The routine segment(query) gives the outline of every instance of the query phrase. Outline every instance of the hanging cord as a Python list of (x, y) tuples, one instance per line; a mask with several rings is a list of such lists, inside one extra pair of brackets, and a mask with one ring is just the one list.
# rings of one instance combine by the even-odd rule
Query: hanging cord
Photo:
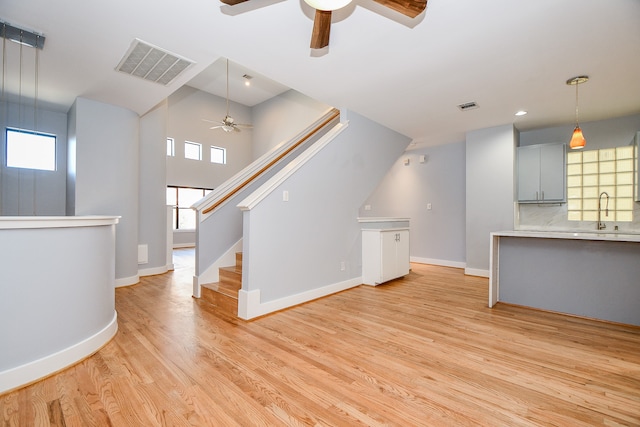
[[(22, 124), (22, 77), (23, 55), (23, 32), (21, 29), (20, 33), (19, 62), (19, 78), (18, 101), (18, 127), (23, 129)], [(21, 215), (22, 201), (21, 180), (22, 182), (22, 170), (20, 167), (18, 170), (18, 215)]]
[[(2, 115), (0, 119), (4, 127), (7, 123), (6, 120), (7, 115), (6, 113), (7, 107), (5, 97), (5, 87), (6, 65), (6, 23), (3, 23), (2, 33), (3, 35), (2, 58), (2, 77), (0, 98), (0, 102), (2, 105)], [(5, 150), (0, 150), (0, 216), (4, 215), (2, 209), (3, 205), (2, 201), (3, 195), (3, 173), (6, 162), (5, 157)], [(6, 137), (6, 132), (4, 132), (3, 141)], [(6, 148), (6, 140), (4, 145)]]
[[(35, 55), (34, 68), (34, 125), (33, 129), (36, 134), (38, 130), (37, 119), (37, 110), (38, 92), (39, 70), (39, 49), (37, 48), (39, 40), (39, 35), (36, 35), (36, 47), (34, 47)], [(33, 172), (33, 215), (37, 215), (37, 172), (35, 169)]]
[(578, 91), (579, 81), (576, 81), (575, 85), (576, 89), (576, 127), (578, 127), (579, 126), (578, 121), (578, 117), (579, 113), (578, 110), (579, 106), (578, 101)]

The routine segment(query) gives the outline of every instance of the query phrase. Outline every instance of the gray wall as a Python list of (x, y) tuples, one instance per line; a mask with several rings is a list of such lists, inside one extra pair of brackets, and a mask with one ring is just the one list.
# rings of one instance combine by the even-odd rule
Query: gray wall
[[(410, 217), (410, 253), (412, 261), (460, 267), (465, 266), (465, 144), (461, 142), (447, 145), (419, 149), (403, 153), (386, 174), (385, 178), (360, 208), (360, 216), (395, 217)], [(371, 210), (365, 210), (363, 205), (368, 205)], [(424, 155), (424, 163), (419, 162)], [(427, 208), (431, 203), (431, 211)], [(408, 159), (409, 165), (404, 164)]]
[(127, 109), (82, 98), (77, 98), (69, 113), (76, 119), (69, 124), (76, 127), (68, 132), (75, 137), (75, 211), (70, 213), (76, 215), (121, 215), (120, 221), (116, 227), (116, 285), (130, 284), (138, 282), (137, 247), (138, 243), (139, 159), (138, 139), (139, 129), (139, 120), (137, 114)]
[(489, 253), (490, 233), (494, 231), (514, 230), (514, 193), (515, 171), (514, 162), (515, 148), (518, 136), (512, 124), (467, 132), (466, 144), (466, 273), (475, 275), (488, 276), (489, 270)]
[[(361, 276), (361, 248), (360, 225), (357, 220), (359, 208), (409, 143), (408, 138), (353, 113), (348, 112), (349, 127), (276, 188), (253, 209), (244, 212), (245, 237), (243, 250), (247, 257), (243, 259), (243, 291), (259, 290), (262, 302), (271, 301), (353, 279)], [(289, 191), (289, 202), (283, 202), (283, 190)], [(341, 271), (339, 264), (345, 262), (345, 270)], [(245, 272), (251, 272), (247, 278)]]
[[(226, 114), (226, 100), (222, 98), (185, 86), (168, 97), (167, 137), (175, 139), (175, 157), (166, 157), (167, 171), (166, 185), (208, 188), (215, 188), (252, 161), (251, 149), (252, 133), (251, 129), (228, 133), (220, 129), (208, 129), (216, 124), (203, 121), (205, 119), (217, 121), (223, 119)], [(230, 101), (229, 112), (237, 123), (251, 123), (251, 113), (248, 107)], [(184, 144), (186, 140), (202, 144), (203, 161), (184, 159)], [(227, 156), (227, 165), (210, 163), (210, 145), (225, 148)]]
[[(628, 145), (632, 142), (636, 132), (640, 130), (640, 114), (627, 116), (612, 119), (580, 123), (580, 126), (587, 142), (585, 150), (616, 147), (619, 146)], [(574, 125), (559, 126), (520, 132), (520, 138), (519, 145), (521, 146), (557, 142), (564, 142), (568, 144), (573, 131)]]
[(255, 160), (283, 141), (289, 140), (303, 130), (331, 107), (314, 100), (293, 90), (290, 90), (284, 93), (253, 107), (251, 111), (254, 125), (252, 144), (252, 158)]
[(165, 101), (140, 118), (139, 153), (139, 244), (148, 246), (148, 262), (139, 267), (151, 273), (161, 272), (163, 267), (167, 266), (166, 240), (167, 236), (166, 213), (166, 136), (167, 102)]
[[(19, 108), (18, 104), (7, 102), (0, 104), (0, 126), (2, 130), (0, 138), (0, 191), (0, 215), (10, 216), (19, 215), (65, 215), (67, 154), (67, 114), (38, 108), (35, 118), (33, 106), (23, 106)], [(47, 133), (56, 135), (56, 171), (40, 171), (18, 168), (7, 168), (5, 156), (6, 136), (5, 127), (9, 127)]]

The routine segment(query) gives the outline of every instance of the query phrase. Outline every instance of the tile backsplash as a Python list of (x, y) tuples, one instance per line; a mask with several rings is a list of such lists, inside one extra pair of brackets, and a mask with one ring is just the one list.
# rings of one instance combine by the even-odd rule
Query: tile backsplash
[[(516, 230), (559, 231), (594, 231), (597, 227), (596, 221), (568, 221), (567, 203), (561, 204), (542, 205), (532, 204), (520, 204), (516, 203), (514, 223)], [(618, 226), (619, 232), (640, 233), (640, 203), (634, 201), (633, 222), (625, 222), (607, 221), (607, 217), (603, 213), (602, 220), (606, 226), (605, 231), (614, 231), (614, 226)]]

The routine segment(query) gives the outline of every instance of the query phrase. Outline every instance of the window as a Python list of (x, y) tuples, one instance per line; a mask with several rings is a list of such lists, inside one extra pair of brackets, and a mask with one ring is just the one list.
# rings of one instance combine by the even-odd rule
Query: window
[(11, 167), (51, 171), (56, 171), (56, 137), (53, 135), (38, 133), (30, 131), (14, 129), (6, 129), (6, 157), (7, 167)]
[[(600, 213), (602, 221), (632, 222), (633, 218), (634, 146), (623, 146), (621, 147), (568, 153), (567, 162), (568, 220), (573, 221), (597, 221), (600, 198), (602, 196), (600, 207)], [(607, 199), (603, 192), (609, 195)], [(608, 215), (605, 214), (608, 205)]]
[(173, 157), (174, 155), (175, 157), (175, 148), (174, 139), (172, 138), (167, 138), (167, 156)]
[(177, 230), (191, 230), (196, 228), (196, 215), (191, 206), (213, 190), (212, 189), (184, 187), (168, 186), (166, 191), (167, 199), (167, 204), (175, 206), (173, 210), (173, 227)]
[(202, 160), (202, 148), (201, 144), (189, 141), (185, 141), (185, 158), (188, 159), (198, 160)]
[(213, 163), (222, 164), (226, 164), (226, 149), (220, 147), (212, 146), (211, 147), (211, 162)]

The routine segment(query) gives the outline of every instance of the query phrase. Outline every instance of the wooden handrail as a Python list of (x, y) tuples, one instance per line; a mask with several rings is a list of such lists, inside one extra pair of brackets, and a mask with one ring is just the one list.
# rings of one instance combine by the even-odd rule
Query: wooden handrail
[(289, 147), (279, 155), (247, 179), (228, 192), (221, 198), (211, 205), (203, 210), (201, 214), (206, 214), (212, 211), (233, 196), (250, 183), (296, 148), (313, 136), (317, 132), (339, 116), (340, 112), (338, 109), (334, 109), (331, 115), (315, 127), (297, 142)]

